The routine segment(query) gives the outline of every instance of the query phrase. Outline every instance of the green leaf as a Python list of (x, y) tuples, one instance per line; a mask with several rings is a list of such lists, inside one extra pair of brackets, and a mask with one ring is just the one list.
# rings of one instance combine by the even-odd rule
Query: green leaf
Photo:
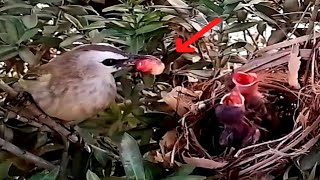
[(64, 12), (64, 17), (78, 29), (82, 29), (83, 28), (79, 20), (73, 16), (69, 14), (65, 13)]
[(125, 12), (129, 12), (129, 10), (127, 6), (123, 4), (119, 4), (117, 5), (111, 6), (103, 9), (102, 12), (106, 13), (104, 12), (116, 11)]
[(148, 161), (144, 161), (144, 166), (146, 170), (146, 175), (148, 180), (150, 179), (150, 180), (154, 179), (156, 180), (161, 178), (162, 177), (166, 177), (166, 172), (165, 168), (162, 167), (162, 166)]
[(220, 15), (222, 15), (224, 10), (222, 9), (224, 8), (222, 8), (217, 5), (213, 3), (215, 2), (208, 0), (202, 0), (203, 3), (210, 9)]
[(152, 87), (153, 83), (154, 85), (155, 80), (155, 76), (151, 74), (143, 74), (143, 81), (146, 87)]
[(159, 21), (161, 17), (160, 13), (155, 11), (153, 12), (152, 12), (148, 14), (143, 14), (143, 16), (141, 20), (138, 22), (142, 21), (140, 22), (152, 22)]
[(272, 15), (279, 14), (280, 14), (279, 12), (272, 8), (268, 6), (266, 6), (262, 4), (255, 4), (254, 7), (259, 11), (266, 15), (270, 18), (272, 18)]
[(13, 163), (9, 161), (5, 161), (1, 163), (0, 164), (0, 179), (4, 179), (8, 178), (9, 175), (8, 174), (10, 168)]
[(224, 30), (224, 33), (228, 33), (239, 32), (245, 30), (246, 30), (251, 27), (252, 27), (258, 23), (256, 22), (245, 22), (239, 23), (241, 22), (235, 22), (237, 23), (233, 23), (228, 29)]
[(89, 169), (88, 170), (86, 174), (86, 179), (89, 180), (100, 180), (100, 178), (93, 172)]
[(59, 172), (59, 167), (56, 167), (56, 168), (49, 172), (46, 170), (43, 171), (34, 175), (27, 179), (28, 180), (56, 180)]
[(30, 15), (26, 15), (22, 17), (22, 20), (25, 26), (29, 29), (34, 28), (38, 23), (38, 19), (36, 14), (32, 14)]
[(107, 35), (105, 33), (101, 33), (97, 30), (96, 29), (89, 32), (90, 40), (92, 43), (99, 43), (103, 42), (104, 39)]
[(30, 29), (26, 31), (25, 32), (20, 38), (17, 42), (17, 44), (21, 44), (23, 42), (32, 38), (38, 33), (40, 29), (38, 28), (33, 28), (35, 29)]
[(17, 51), (18, 47), (14, 46), (7, 45), (4, 45), (0, 46), (0, 57), (12, 51)]
[(58, 30), (59, 26), (45, 26), (43, 27), (44, 29), (42, 33), (47, 35), (52, 34), (56, 32)]
[(21, 59), (31, 65), (34, 65), (36, 58), (34, 54), (32, 53), (28, 47), (21, 47), (19, 50), (19, 55)]
[(222, 16), (221, 14), (221, 17), (225, 16), (226, 17), (230, 16), (229, 15), (229, 14), (233, 14), (235, 11), (236, 6), (237, 8), (238, 3), (233, 3), (235, 4), (228, 4), (223, 7), (224, 11)]
[(89, 21), (105, 21), (106, 19), (104, 17), (96, 15), (83, 15), (85, 16), (81, 16), (87, 19)]
[(8, 33), (0, 33), (0, 39), (6, 44), (12, 44), (13, 46), (14, 42), (14, 41), (10, 39), (10, 35), (9, 37)]
[(307, 180), (315, 180), (316, 169), (317, 167), (317, 162), (316, 162)]
[(18, 55), (18, 47), (14, 46), (10, 46), (4, 45), (5, 46), (0, 46), (0, 61), (3, 61), (14, 57)]
[(9, 38), (11, 42), (10, 44), (13, 44), (18, 41), (19, 37), (18, 39), (18, 33), (17, 29), (15, 25), (12, 21), (9, 20), (5, 21), (5, 23), (6, 31), (9, 37), (7, 38)]
[(62, 42), (62, 39), (56, 37), (52, 37), (44, 36), (34, 41), (32, 44), (43, 44), (49, 47), (51, 47), (58, 48), (60, 43)]
[(269, 17), (263, 13), (258, 11), (250, 11), (252, 10), (246, 7), (245, 9), (249, 12), (253, 13), (254, 14), (262, 19), (278, 26), (277, 22), (272, 18)]
[(140, 51), (141, 51), (144, 45), (145, 39), (143, 36), (144, 35), (139, 35), (141, 36), (134, 36), (130, 37), (129, 41), (130, 47), (129, 45), (129, 49), (128, 51), (132, 53), (136, 54)]
[(102, 28), (106, 27), (105, 23), (102, 21), (96, 21), (98, 22), (94, 22), (86, 26), (85, 26), (79, 30), (89, 30)]
[(223, 3), (225, 5), (227, 5), (237, 3), (243, 1), (241, 0), (224, 0)]
[(11, 9), (19, 8), (23, 8), (32, 9), (33, 7), (33, 6), (25, 4), (18, 3), (18, 4), (7, 5), (0, 8), (0, 12), (5, 11)]
[(106, 167), (108, 162), (108, 161), (112, 160), (108, 154), (108, 153), (97, 148), (93, 148), (93, 154), (99, 163), (104, 167)]
[(144, 180), (146, 179), (143, 164), (142, 156), (140, 152), (139, 147), (137, 143), (134, 138), (127, 133), (124, 133), (119, 148), (120, 152), (120, 156), (124, 167), (127, 179), (135, 179)]
[(61, 4), (61, 1), (63, 0), (28, 0), (33, 4), (41, 3), (44, 4), (52, 4), (50, 3), (57, 4)]
[(137, 35), (148, 33), (156, 30), (161, 28), (163, 25), (163, 23), (161, 22), (154, 22), (156, 23), (149, 24), (142, 27), (141, 27), (134, 32), (136, 32), (136, 36)]
[(312, 149), (310, 152), (304, 155), (300, 158), (299, 163), (300, 167), (299, 168), (304, 171), (307, 171), (311, 169), (315, 164), (319, 164), (320, 160), (320, 151), (319, 151), (316, 149)]
[(78, 19), (82, 26), (83, 27), (90, 25), (89, 24), (88, 20), (85, 18), (81, 16), (79, 16)]
[(188, 176), (175, 176), (162, 179), (163, 180), (203, 180), (207, 178), (204, 176), (190, 175)]
[(176, 176), (186, 176), (192, 173), (195, 168), (196, 167), (191, 165), (185, 164), (181, 166), (180, 166), (176, 172), (173, 174)]
[(74, 42), (84, 37), (83, 35), (76, 35), (69, 37), (65, 39), (65, 40), (61, 42), (59, 46), (61, 47), (65, 47), (70, 45)]
[(88, 15), (88, 13), (83, 6), (77, 5), (64, 5), (66, 6), (61, 6), (59, 7), (68, 13), (68, 14), (75, 15)]

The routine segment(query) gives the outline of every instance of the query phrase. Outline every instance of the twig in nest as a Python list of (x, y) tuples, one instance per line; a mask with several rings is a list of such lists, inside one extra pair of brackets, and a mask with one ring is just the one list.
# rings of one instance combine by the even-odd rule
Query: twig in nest
[(1, 149), (5, 150), (21, 158), (33, 163), (39, 167), (44, 168), (50, 170), (54, 169), (55, 167), (54, 165), (47, 161), (26, 151), (23, 150), (13, 144), (9, 142), (4, 140), (5, 139), (0, 138), (0, 145)]

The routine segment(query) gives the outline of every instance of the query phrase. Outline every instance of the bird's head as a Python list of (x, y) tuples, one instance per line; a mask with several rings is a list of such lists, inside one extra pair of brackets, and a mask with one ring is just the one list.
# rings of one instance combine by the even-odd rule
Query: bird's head
[(238, 86), (241, 86), (246, 87), (251, 86), (257, 82), (258, 78), (256, 73), (251, 73), (239, 72), (235, 72), (233, 75), (232, 81)]
[(80, 58), (86, 60), (101, 63), (109, 68), (109, 70), (113, 72), (118, 70), (124, 67), (133, 67), (137, 71), (150, 74), (157, 75), (162, 73), (165, 67), (165, 66), (160, 59), (154, 56), (148, 55), (129, 54), (124, 51), (109, 44), (103, 43), (96, 44), (88, 44), (79, 46), (73, 49), (73, 51), (81, 53)]
[(243, 107), (244, 105), (245, 99), (241, 93), (236, 89), (234, 90), (229, 93), (225, 94), (222, 98), (220, 102), (220, 104), (222, 104), (230, 106)]

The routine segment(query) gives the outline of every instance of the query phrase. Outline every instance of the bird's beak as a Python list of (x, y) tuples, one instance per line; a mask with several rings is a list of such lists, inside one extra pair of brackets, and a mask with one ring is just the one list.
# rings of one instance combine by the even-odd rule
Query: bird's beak
[(135, 68), (137, 71), (145, 73), (154, 75), (158, 75), (162, 73), (164, 71), (165, 67), (164, 63), (158, 58), (150, 55), (134, 55), (131, 62), (134, 64)]

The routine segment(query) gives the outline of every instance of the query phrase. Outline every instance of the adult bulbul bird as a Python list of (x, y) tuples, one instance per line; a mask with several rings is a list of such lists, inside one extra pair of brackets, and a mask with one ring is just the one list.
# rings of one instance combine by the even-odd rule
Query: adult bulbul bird
[(126, 66), (133, 66), (139, 71), (152, 74), (160, 74), (164, 69), (164, 65), (161, 60), (153, 56), (147, 55), (133, 55), (125, 52), (120, 49), (108, 44), (101, 43), (95, 44), (81, 45), (52, 59), (47, 63), (30, 69), (18, 82), (22, 89), (30, 94), (37, 105), (48, 115), (52, 117), (57, 118), (66, 122), (75, 121), (81, 121), (86, 119), (92, 117), (109, 106), (115, 99), (117, 93), (115, 80), (112, 73)]

